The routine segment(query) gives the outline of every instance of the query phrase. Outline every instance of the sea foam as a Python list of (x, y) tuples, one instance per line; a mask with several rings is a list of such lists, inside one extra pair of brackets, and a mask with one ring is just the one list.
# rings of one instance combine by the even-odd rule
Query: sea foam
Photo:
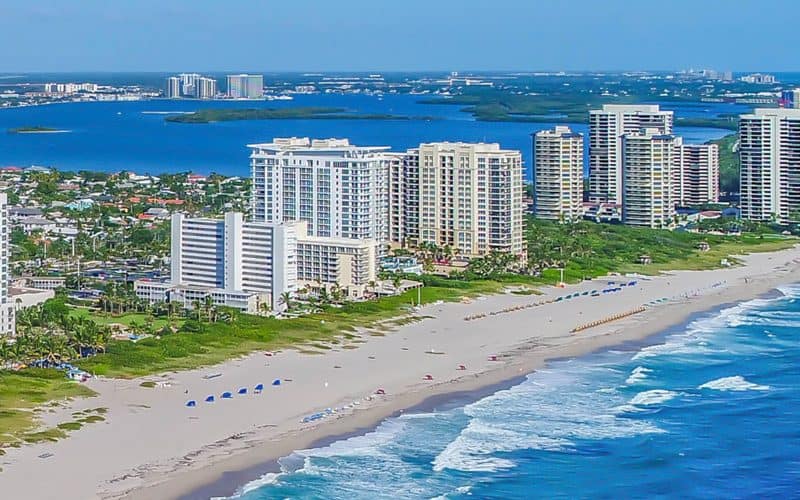
[(744, 377), (736, 375), (738, 376), (725, 377), (707, 382), (699, 386), (698, 389), (710, 389), (722, 391), (766, 391), (770, 389), (770, 386), (757, 384), (747, 381)]

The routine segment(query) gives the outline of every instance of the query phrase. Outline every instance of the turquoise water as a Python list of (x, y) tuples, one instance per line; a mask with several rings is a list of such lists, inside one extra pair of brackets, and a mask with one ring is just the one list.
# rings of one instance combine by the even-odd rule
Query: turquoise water
[(797, 498), (800, 494), (800, 296), (800, 285), (785, 287), (780, 297), (755, 300), (700, 316), (651, 346), (620, 348), (581, 358), (554, 362), (516, 386), (480, 400), (443, 411), (409, 414), (384, 421), (372, 432), (317, 449), (298, 452), (280, 461), (283, 472), (267, 475), (243, 488), (243, 500), (290, 498), (347, 499), (404, 498)]
[[(475, 121), (457, 105), (430, 105), (416, 103), (420, 96), (404, 95), (388, 95), (383, 98), (361, 95), (314, 95), (297, 95), (294, 101), (250, 102), (210, 102), (161, 100), (126, 102), (72, 103), (0, 110), (0, 166), (37, 164), (68, 170), (132, 171), (152, 174), (177, 171), (216, 172), (231, 175), (249, 175), (247, 143), (266, 142), (277, 136), (344, 137), (359, 145), (386, 145), (400, 151), (431, 141), (481, 141), (498, 142), (504, 147), (522, 151), (526, 165), (531, 166), (531, 133), (551, 127), (557, 123), (496, 123)], [(246, 107), (279, 107), (320, 106), (340, 107), (355, 113), (381, 113), (417, 117), (436, 117), (432, 120), (284, 120), (223, 122), (210, 124), (185, 124), (164, 122), (164, 113), (193, 111), (201, 108)], [(739, 106), (728, 104), (711, 104), (700, 107), (688, 106), (679, 108), (675, 112), (695, 116), (712, 116), (725, 112), (738, 112)], [(728, 134), (727, 130), (698, 128), (677, 129), (690, 142), (702, 142)], [(36, 125), (71, 130), (63, 134), (2, 134), (3, 129)], [(573, 129), (587, 134), (587, 125), (573, 124)]]

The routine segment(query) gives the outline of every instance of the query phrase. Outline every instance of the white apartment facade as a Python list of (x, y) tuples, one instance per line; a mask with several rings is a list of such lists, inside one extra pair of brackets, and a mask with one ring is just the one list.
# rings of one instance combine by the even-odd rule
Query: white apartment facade
[(0, 336), (15, 334), (15, 305), (10, 298), (9, 292), (10, 270), (9, 272), (10, 250), (9, 241), (11, 228), (9, 218), (7, 200), (7, 195), (4, 193), (0, 193)]
[(179, 77), (174, 76), (167, 78), (165, 96), (170, 99), (175, 98), (181, 97), (181, 81)]
[(543, 130), (533, 134), (533, 148), (534, 156), (533, 179), (534, 215), (538, 218), (567, 222), (580, 220), (582, 213), (583, 191), (583, 159), (584, 143), (582, 134), (572, 132), (568, 126), (558, 126), (550, 130)]
[(373, 239), (383, 246), (389, 242), (389, 157), (386, 153), (389, 147), (364, 147), (352, 145), (345, 139), (314, 140), (293, 137), (275, 139), (270, 143), (248, 145), (251, 150), (252, 198), (252, 217), (253, 221), (279, 224), (294, 221), (306, 221), (309, 236), (351, 239)]
[(658, 105), (622, 105), (606, 104), (599, 110), (591, 110), (589, 116), (590, 137), (589, 142), (589, 201), (596, 203), (621, 203), (622, 193), (622, 149), (623, 135), (636, 133), (642, 129), (656, 129), (662, 134), (673, 134), (673, 111), (661, 111)]
[(759, 108), (750, 114), (741, 115), (739, 125), (739, 155), (741, 168), (740, 172), (741, 216), (744, 220), (765, 221), (774, 220), (783, 224), (800, 222), (800, 109)]
[(263, 97), (263, 75), (242, 74), (226, 76), (227, 88), (227, 96), (231, 98), (248, 99), (257, 99)]
[(629, 225), (657, 228), (668, 228), (674, 223), (675, 209), (672, 193), (672, 172), (675, 161), (676, 149), (680, 143), (679, 139), (672, 135), (662, 134), (659, 128), (649, 128), (636, 133), (624, 134), (622, 144), (622, 223)]
[(495, 252), (507, 252), (523, 257), (525, 253), (523, 241), (523, 182), (524, 170), (520, 151), (501, 149), (498, 143), (483, 143), (442, 142), (422, 144), (406, 153), (403, 173), (406, 177), (405, 194), (399, 198), (401, 203), (410, 202), (410, 206), (393, 207), (391, 213), (406, 212), (402, 228), (393, 228), (391, 233), (404, 235), (401, 239), (416, 237), (419, 243), (429, 243), (450, 248), (458, 255), (473, 257)]
[(419, 217), (420, 213), (419, 196), (419, 156), (400, 153), (390, 155), (389, 176), (389, 239), (391, 243), (403, 247), (416, 246), (419, 242)]
[(212, 78), (202, 77), (196, 80), (194, 88), (194, 97), (201, 99), (213, 99), (217, 93), (217, 81)]
[(673, 174), (673, 200), (678, 205), (685, 206), (700, 205), (708, 203), (715, 203), (719, 201), (719, 153), (717, 144), (676, 144), (676, 162)]

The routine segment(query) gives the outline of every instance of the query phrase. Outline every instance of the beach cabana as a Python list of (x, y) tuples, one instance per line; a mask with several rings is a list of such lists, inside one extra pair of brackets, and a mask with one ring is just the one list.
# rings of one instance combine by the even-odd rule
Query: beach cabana
[(273, 386), (277, 386), (281, 385), (281, 380), (279, 379), (275, 379), (272, 383)]
[(466, 370), (466, 369), (465, 365), (461, 364), (462, 365), (458, 365), (457, 370), (461, 370), (460, 371)]
[(255, 386), (254, 391), (256, 393), (260, 393), (262, 392), (264, 387), (263, 384), (260, 383)]
[(375, 394), (378, 395), (385, 395), (386, 393), (384, 389), (382, 388), (380, 388), (376, 390)]
[(429, 374), (426, 374), (423, 378), (425, 380), (429, 380), (427, 381), (433, 380), (433, 376)]
[(191, 400), (186, 403), (187, 408), (188, 407), (194, 407), (196, 406), (196, 402), (195, 400)]
[(228, 399), (232, 398), (232, 393), (227, 391), (222, 393), (221, 398)]
[(215, 401), (215, 397), (212, 395), (210, 395), (205, 398), (205, 402), (210, 403), (214, 402)]
[(246, 394), (247, 392), (247, 388), (241, 388), (238, 390), (238, 394)]

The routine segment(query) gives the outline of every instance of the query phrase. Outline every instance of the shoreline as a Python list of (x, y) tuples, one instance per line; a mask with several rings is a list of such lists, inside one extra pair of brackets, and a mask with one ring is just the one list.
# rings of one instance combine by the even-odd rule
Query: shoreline
[[(212, 495), (228, 495), (277, 466), (277, 460), (294, 452), (369, 432), (389, 416), (478, 399), (513, 385), (552, 360), (577, 357), (618, 346), (631, 349), (658, 341), (698, 315), (758, 297), (781, 285), (800, 282), (800, 245), (787, 250), (744, 256), (740, 267), (704, 271), (674, 271), (654, 277), (610, 277), (557, 288), (548, 287), (535, 297), (506, 293), (460, 302), (427, 305), (417, 312), (420, 321), (407, 322), (386, 333), (362, 331), (353, 346), (332, 345), (322, 356), (289, 350), (267, 357), (259, 352), (204, 369), (161, 374), (132, 380), (94, 379), (88, 384), (99, 396), (71, 402), (43, 416), (44, 425), (54, 426), (78, 409), (108, 407), (107, 421), (82, 428), (63, 440), (16, 448), (0, 459), (0, 490), (25, 493), (28, 498), (50, 498), (61, 495), (79, 498), (207, 498)], [(286, 383), (266, 388), (263, 395), (248, 395), (186, 409), (185, 401), (279, 378)], [(607, 280), (639, 281), (619, 292), (555, 301), (555, 297), (607, 287)], [(645, 312), (570, 334), (575, 326), (612, 316), (647, 304)], [(327, 418), (303, 424), (304, 417), (328, 408), (339, 409)], [(511, 308), (512, 312), (465, 322), (467, 317)], [(164, 383), (151, 390), (138, 386), (144, 379)], [(32, 476), (49, 477), (48, 482), (29, 482)], [(204, 379), (210, 371), (222, 373), (219, 378)], [(535, 308), (521, 306), (552, 299)], [(376, 395), (377, 388), (385, 388), (386, 395)]]
[(728, 290), (725, 294), (681, 304), (681, 308), (668, 306), (650, 311), (650, 319), (640, 319), (633, 325), (622, 325), (605, 335), (610, 342), (587, 343), (576, 350), (564, 349), (563, 355), (541, 356), (522, 356), (509, 365), (456, 381), (425, 396), (419, 393), (402, 395), (386, 408), (373, 408), (360, 416), (320, 424), (309, 432), (264, 442), (240, 454), (202, 468), (188, 471), (160, 484), (129, 492), (123, 498), (135, 500), (150, 498), (177, 498), (181, 500), (195, 500), (232, 496), (240, 493), (242, 488), (270, 473), (281, 472), (279, 460), (297, 451), (324, 447), (333, 443), (374, 431), (383, 421), (403, 414), (435, 411), (438, 403), (447, 406), (469, 404), (502, 390), (509, 389), (552, 362), (586, 356), (618, 347), (624, 348), (628, 346), (640, 348), (661, 343), (665, 338), (680, 331), (697, 319), (758, 298), (772, 298), (782, 294), (776, 287), (800, 282), (800, 273), (790, 279), (765, 280), (749, 283), (757, 286)]

